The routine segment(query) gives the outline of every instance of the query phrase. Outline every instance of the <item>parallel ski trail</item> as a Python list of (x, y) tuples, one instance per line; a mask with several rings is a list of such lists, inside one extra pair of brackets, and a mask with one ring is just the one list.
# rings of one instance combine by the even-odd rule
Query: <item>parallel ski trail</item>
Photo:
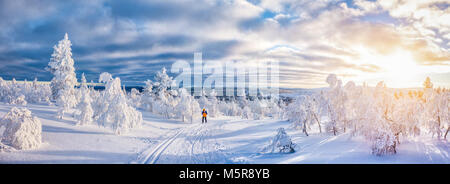
[(203, 131), (204, 127), (202, 123), (200, 126), (199, 124), (199, 128), (196, 131), (195, 135), (195, 139), (191, 142), (192, 146), (191, 144), (190, 156), (191, 160), (195, 162), (193, 163), (197, 163), (199, 162), (197, 158), (195, 156), (195, 145), (199, 145), (195, 143), (200, 143), (202, 140), (204, 129)]
[(175, 135), (165, 140), (156, 147), (151, 153), (147, 155), (143, 163), (146, 164), (155, 164), (157, 160), (158, 160), (160, 156), (169, 145), (186, 129), (184, 128), (180, 130), (175, 134)]
[(140, 153), (140, 155), (137, 159), (137, 163), (147, 164), (168, 163), (215, 163), (217, 162), (222, 163), (227, 163), (226, 155), (223, 151), (223, 147), (213, 135), (217, 133), (217, 129), (220, 129), (223, 124), (224, 123), (219, 121), (212, 124), (192, 124), (178, 130), (175, 130), (173, 135), (167, 137), (158, 144), (149, 147)]

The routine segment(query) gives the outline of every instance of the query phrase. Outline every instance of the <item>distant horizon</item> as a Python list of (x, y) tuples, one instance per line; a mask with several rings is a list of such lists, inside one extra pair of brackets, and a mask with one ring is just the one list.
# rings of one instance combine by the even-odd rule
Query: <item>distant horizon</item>
[[(325, 89), (329, 87), (327, 86), (323, 86), (325, 87), (309, 88), (304, 88), (286, 87), (281, 87), (278, 89), (283, 90), (303, 90), (301, 89), (308, 90), (312, 90)], [(416, 90), (425, 88), (423, 86), (419, 87), (412, 87), (396, 88), (387, 86), (387, 88), (392, 89), (403, 89), (405, 90), (409, 89)], [(105, 86), (105, 83), (93, 82), (95, 83), (87, 82), (87, 85), (90, 86)], [(122, 84), (121, 86), (130, 87), (128, 88), (137, 87), (145, 87), (145, 84), (141, 85), (126, 85)], [(449, 89), (450, 88), (439, 86), (433, 86), (434, 89), (441, 88)], [(38, 80), (39, 83), (46, 83), (50, 84), (51, 81), (42, 81)], [(26, 80), (16, 80), (17, 82), (22, 83)], [(368, 85), (368, 87), (376, 87), (376, 85)], [(32, 80), (27, 80), (27, 82), (31, 83), (34, 81)], [(5, 81), (10, 82), (13, 80), (7, 80), (3, 79)], [(79, 81), (77, 85), (80, 85)], [(358, 85), (357, 83), (357, 86), (361, 86), (363, 85)], [(204, 87), (202, 88), (206, 88), (208, 87)], [(248, 89), (248, 87), (245, 88)]]

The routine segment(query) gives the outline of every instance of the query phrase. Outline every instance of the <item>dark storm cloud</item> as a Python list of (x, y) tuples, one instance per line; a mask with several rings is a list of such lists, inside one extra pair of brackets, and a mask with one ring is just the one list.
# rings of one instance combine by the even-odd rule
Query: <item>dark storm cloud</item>
[[(171, 62), (178, 59), (193, 60), (193, 51), (203, 51), (206, 59), (217, 59), (227, 55), (230, 48), (238, 43), (234, 40), (219, 40), (199, 38), (191, 34), (180, 33), (148, 32), (144, 25), (149, 22), (164, 23), (169, 23), (169, 26), (162, 27), (168, 30), (172, 29), (170, 23), (188, 22), (194, 26), (206, 25), (224, 16), (224, 12), (220, 11), (221, 3), (217, 3), (205, 5), (188, 1), (180, 2), (156, 1), (74, 1), (0, 1), (0, 25), (4, 28), (0, 29), (0, 76), (9, 79), (13, 77), (30, 80), (36, 76), (43, 80), (50, 80), (52, 75), (44, 70), (50, 58), (54, 46), (63, 36), (67, 32), (73, 44), (72, 49), (77, 75), (85, 72), (89, 80), (104, 71), (124, 77), (123, 81), (131, 81), (139, 78), (143, 81), (152, 77), (154, 73), (162, 67), (169, 67)], [(173, 52), (169, 50), (158, 53), (148, 53), (132, 54), (114, 58), (100, 57), (118, 52), (131, 53), (137, 50), (150, 50), (156, 47), (169, 47), (174, 48), (187, 47), (194, 44), (198, 45), (189, 50)], [(99, 55), (95, 57), (88, 57), (95, 54)]]

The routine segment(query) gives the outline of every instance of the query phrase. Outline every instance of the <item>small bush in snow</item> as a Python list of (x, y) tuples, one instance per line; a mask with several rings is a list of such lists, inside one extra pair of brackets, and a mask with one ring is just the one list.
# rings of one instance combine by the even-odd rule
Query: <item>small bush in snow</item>
[(13, 107), (6, 115), (3, 119), (2, 123), (6, 128), (3, 134), (3, 142), (10, 145), (15, 148), (20, 150), (25, 149), (31, 149), (38, 148), (41, 144), (41, 140), (42, 126), (40, 121), (37, 117), (33, 117), (31, 113), (28, 109), (24, 108), (19, 108)]
[(396, 152), (396, 143), (395, 136), (390, 132), (378, 132), (375, 136), (372, 145), (372, 154), (379, 156), (393, 154), (397, 153)]
[(276, 131), (278, 132), (276, 136), (272, 139), (269, 145), (263, 151), (263, 152), (268, 153), (291, 153), (295, 152), (295, 148), (294, 150), (295, 145), (296, 144), (292, 143), (291, 139), (287, 134), (284, 129), (285, 128), (280, 128)]
[(23, 95), (18, 96), (17, 98), (13, 99), (13, 100), (10, 104), (20, 105), (24, 106), (27, 105), (27, 101), (25, 100), (25, 96)]

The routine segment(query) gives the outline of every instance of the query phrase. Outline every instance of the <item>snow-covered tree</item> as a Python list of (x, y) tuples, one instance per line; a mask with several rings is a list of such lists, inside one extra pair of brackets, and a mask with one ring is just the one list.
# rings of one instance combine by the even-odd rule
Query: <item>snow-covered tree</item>
[(295, 144), (292, 142), (290, 137), (286, 133), (284, 128), (278, 128), (277, 131), (277, 133), (270, 142), (268, 146), (263, 149), (262, 152), (267, 153), (291, 153), (295, 152)]
[(205, 90), (202, 90), (202, 93), (199, 99), (198, 98), (198, 102), (201, 108), (204, 109), (202, 108), (207, 108), (209, 106), (209, 102), (207, 96), (206, 98), (206, 94)]
[(13, 81), (6, 81), (0, 78), (0, 101), (5, 102), (10, 104), (25, 105), (29, 103), (45, 103), (50, 104), (50, 97), (51, 91), (49, 85), (45, 84), (39, 84), (36, 79), (31, 83), (26, 81), (26, 80), (22, 83), (18, 83), (13, 77)]
[(7, 102), (10, 95), (10, 87), (8, 83), (0, 77), (0, 101)]
[(155, 81), (151, 84), (153, 84), (153, 90), (152, 90), (155, 95), (155, 103), (153, 103), (153, 107), (152, 108), (153, 112), (163, 115), (166, 118), (170, 118), (174, 116), (174, 107), (176, 104), (173, 96), (177, 96), (177, 92), (171, 89), (171, 87), (174, 81), (173, 81), (172, 77), (169, 77), (166, 72), (168, 71), (164, 68), (162, 68), (162, 70), (157, 72), (156, 76), (155, 77)]
[(165, 67), (164, 66), (161, 70), (156, 73), (153, 85), (155, 94), (166, 93), (165, 96), (169, 96), (168, 95), (171, 91), (171, 87), (174, 82), (172, 78), (168, 76), (167, 71)]
[(136, 88), (132, 88), (130, 94), (131, 103), (132, 103), (135, 108), (137, 108), (141, 107), (142, 97), (140, 92)]
[[(107, 111), (111, 101), (117, 94), (121, 92), (120, 85), (120, 83), (118, 87), (111, 85), (111, 81), (113, 81), (112, 75), (106, 72), (100, 73), (99, 80), (97, 80), (101, 83), (105, 83), (105, 90), (98, 94), (93, 107), (94, 107), (94, 119), (97, 120)], [(102, 122), (98, 122), (101, 124), (102, 126)]]
[(423, 84), (424, 88), (427, 89), (432, 89), (433, 87), (433, 83), (432, 83), (430, 78), (428, 77), (427, 77)]
[(396, 152), (396, 139), (393, 133), (388, 129), (378, 129), (380, 128), (376, 129), (374, 134), (372, 138), (373, 142), (371, 146), (372, 152), (372, 154), (379, 156), (393, 154), (397, 153)]
[(180, 88), (178, 93), (180, 98), (178, 103), (175, 108), (179, 117), (184, 122), (188, 121), (192, 123), (195, 119), (201, 120), (200, 119), (200, 113), (201, 111), (199, 103), (195, 100), (195, 98), (188, 93), (185, 88)]
[(117, 77), (113, 79), (111, 74), (105, 72), (100, 75), (99, 82), (106, 82), (105, 89), (97, 100), (96, 111), (99, 115), (96, 119), (98, 120), (99, 124), (104, 126), (108, 126), (112, 128), (116, 134), (121, 134), (126, 133), (129, 129), (139, 127), (142, 123), (142, 114), (134, 108), (127, 103), (127, 99), (124, 92), (121, 88), (120, 78)]
[(123, 95), (116, 95), (113, 99), (103, 117), (103, 118), (99, 120), (105, 122), (102, 124), (107, 124), (111, 126), (115, 133), (119, 135), (125, 133), (129, 131), (129, 129), (136, 128), (141, 126), (143, 120), (142, 118), (142, 114), (138, 111), (129, 105), (127, 103), (126, 97)]
[(263, 119), (265, 117), (264, 110), (266, 107), (266, 105), (257, 98), (253, 98), (255, 99), (249, 101), (249, 106), (251, 109), (253, 114), (253, 118), (258, 120), (259, 119)]
[[(420, 135), (428, 135), (432, 137), (445, 138), (450, 130), (449, 125), (449, 101), (450, 91), (440, 88), (434, 89), (431, 81), (428, 77), (424, 83), (424, 90), (408, 90), (387, 88), (383, 81), (379, 82), (375, 87), (369, 87), (365, 82), (362, 86), (358, 86), (353, 82), (349, 82), (343, 86), (341, 81), (337, 79), (336, 75), (330, 74), (326, 80), (329, 85), (328, 89), (320, 92), (298, 97), (288, 104), (286, 111), (288, 116), (288, 120), (292, 122), (296, 128), (300, 128), (306, 135), (309, 125), (315, 124), (312, 122), (320, 122), (321, 115), (327, 116), (324, 122), (328, 131), (331, 131), (335, 134), (349, 130), (352, 136), (361, 136), (365, 138), (371, 146), (372, 153), (379, 156), (389, 154), (395, 154), (400, 143), (400, 140)], [(315, 119), (313, 115), (317, 116), (318, 121), (310, 121)]]
[(345, 104), (346, 96), (342, 89), (342, 81), (337, 79), (336, 75), (335, 74), (331, 74), (327, 77), (326, 81), (329, 85), (329, 89), (327, 94), (326, 97), (328, 104), (327, 102), (327, 107), (330, 121), (327, 125), (327, 130), (328, 130), (332, 131), (335, 136), (337, 134), (339, 130), (340, 124), (346, 124), (343, 122), (346, 122), (345, 115), (345, 109), (346, 111), (344, 104)]
[(5, 116), (2, 120), (0, 125), (4, 125), (5, 129), (3, 133), (3, 139), (2, 141), (6, 144), (11, 146), (17, 149), (21, 150), (38, 148), (41, 144), (42, 140), (41, 141), (42, 126), (40, 121), (37, 117), (33, 116), (29, 110), (25, 108), (19, 108), (13, 107)]
[(386, 88), (385, 84), (381, 80), (377, 85), (375, 89), (371, 92), (369, 97), (371, 97), (370, 101), (366, 103), (367, 108), (365, 112), (358, 118), (361, 124), (360, 132), (366, 139), (372, 143), (372, 153), (379, 156), (389, 154), (395, 154), (398, 141), (398, 135), (395, 131), (394, 126), (393, 113), (392, 113), (394, 109), (392, 103), (394, 96), (389, 93)]
[(432, 135), (432, 137), (436, 136), (439, 140), (443, 136), (443, 132), (445, 139), (448, 129), (445, 129), (446, 121), (448, 126), (449, 106), (449, 102), (448, 104), (449, 98), (448, 94), (442, 93), (437, 93), (431, 90), (428, 90), (425, 92), (426, 96), (426, 103), (424, 104), (423, 119), (429, 131)]
[(319, 133), (322, 133), (321, 119), (320, 112), (320, 104), (317, 97), (313, 95), (311, 95), (307, 100), (306, 106), (307, 112), (307, 116), (311, 125), (316, 124), (317, 124), (319, 129)]
[(80, 89), (81, 97), (80, 101), (77, 106), (79, 113), (76, 117), (78, 126), (79, 125), (83, 125), (90, 124), (93, 122), (93, 113), (94, 113), (93, 109), (91, 105), (92, 101), (90, 94), (90, 91), (87, 86), (86, 79), (84, 74), (83, 72), (82, 76)]
[(209, 101), (207, 108), (208, 112), (208, 116), (211, 117), (218, 117), (222, 115), (222, 114), (219, 109), (219, 102), (217, 98), (217, 93), (214, 88), (210, 92), (210, 94), (208, 96), (208, 103)]
[(153, 112), (153, 105), (155, 97), (155, 95), (153, 92), (153, 84), (151, 80), (147, 80), (145, 83), (144, 90), (143, 88), (143, 93), (141, 97), (141, 105), (144, 109), (148, 111)]
[(303, 96), (298, 96), (293, 102), (289, 104), (286, 110), (288, 115), (288, 120), (292, 123), (293, 123), (294, 128), (298, 129), (298, 128), (302, 127), (306, 127), (306, 118), (305, 120), (306, 114), (306, 109), (305, 111), (302, 101), (306, 98)]
[(15, 100), (15, 99), (21, 95), (22, 95), (23, 91), (19, 84), (18, 83), (14, 77), (11, 81), (10, 87), (11, 91), (11, 95), (12, 93), (10, 100), (11, 101)]
[(305, 95), (301, 95), (303, 96), (298, 96), (287, 108), (287, 112), (289, 121), (293, 123), (294, 127), (302, 130), (302, 132), (306, 134), (305, 135), (309, 136), (308, 131), (309, 127), (313, 124), (318, 124), (319, 130), (321, 133), (321, 126), (318, 118), (319, 114), (318, 115), (317, 101), (313, 97)]
[(77, 82), (74, 65), (74, 61), (72, 58), (71, 46), (71, 42), (68, 38), (67, 32), (63, 40), (59, 41), (58, 45), (54, 46), (54, 51), (51, 58), (47, 68), (54, 76), (51, 82), (52, 96), (56, 103), (59, 107), (58, 114), (59, 118), (62, 118), (65, 112), (76, 105), (77, 101), (76, 100), (74, 85), (75, 86)]
[(51, 104), (51, 90), (50, 85), (46, 84), (43, 84), (39, 83), (37, 78), (35, 78), (32, 83), (31, 88), (31, 90), (26, 97), (27, 97), (27, 101), (31, 103), (42, 103)]
[(278, 118), (282, 117), (282, 110), (280, 106), (279, 105), (279, 101), (278, 97), (274, 96), (271, 97), (271, 98), (267, 100), (266, 105), (268, 107), (266, 111), (266, 116), (272, 117), (274, 119), (280, 119)]
[(246, 119), (252, 119), (254, 116), (251, 109), (249, 108), (251, 107), (245, 106), (242, 108), (242, 117)]
[(27, 103), (26, 99), (24, 95), (20, 95), (18, 96), (14, 99), (12, 100), (10, 104), (20, 105), (23, 106), (27, 105)]

